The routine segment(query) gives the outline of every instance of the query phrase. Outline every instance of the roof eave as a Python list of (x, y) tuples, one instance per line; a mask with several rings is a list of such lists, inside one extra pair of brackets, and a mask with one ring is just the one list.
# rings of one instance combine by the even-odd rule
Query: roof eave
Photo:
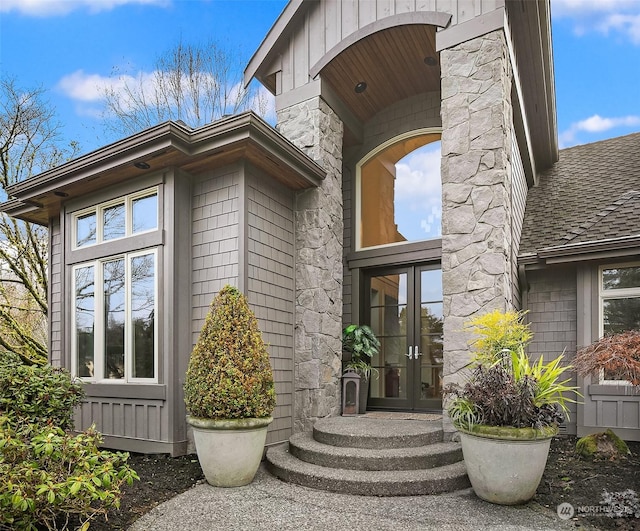
[(553, 51), (551, 33), (551, 25), (550, 4), (548, 0), (540, 0), (524, 4), (518, 0), (508, 0), (506, 4), (510, 31), (516, 50), (517, 65), (524, 90), (523, 98), (528, 126), (532, 129), (531, 134), (531, 145), (537, 171), (542, 171), (550, 167), (558, 160), (559, 152), (558, 148), (555, 81), (553, 65)]
[(640, 247), (640, 234), (628, 236), (547, 247), (534, 252), (524, 253), (518, 256), (518, 264), (526, 266), (539, 265), (540, 263), (549, 264), (556, 264), (590, 260), (614, 256), (626, 256), (632, 254), (637, 254)]
[(298, 175), (304, 187), (318, 187), (326, 176), (326, 172), (314, 161), (257, 115), (250, 111), (213, 122), (197, 129), (191, 129), (181, 123), (167, 122), (151, 128), (109, 145), (24, 181), (11, 186), (7, 190), (10, 200), (0, 206), (0, 211), (18, 218), (46, 225), (45, 220), (32, 215), (43, 206), (38, 204), (37, 199), (44, 194), (55, 193), (59, 188), (79, 183), (98, 174), (108, 172), (124, 165), (135, 163), (164, 150), (171, 149), (189, 156), (195, 156), (210, 152), (215, 152), (233, 144), (253, 144), (283, 163)]
[(154, 151), (161, 147), (170, 145), (172, 141), (179, 145), (188, 142), (190, 130), (187, 126), (177, 122), (165, 122), (103, 147), (25, 180), (7, 187), (7, 194), (11, 197), (19, 197), (28, 195), (32, 193), (39, 193), (42, 187), (60, 182), (77, 173), (90, 171), (98, 168), (104, 170), (105, 166), (117, 159), (119, 164), (126, 157), (133, 159), (142, 158), (150, 151)]

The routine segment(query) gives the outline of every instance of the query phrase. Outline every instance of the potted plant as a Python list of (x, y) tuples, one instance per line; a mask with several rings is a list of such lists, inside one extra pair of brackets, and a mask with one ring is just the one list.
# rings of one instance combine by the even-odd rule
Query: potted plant
[(259, 331), (257, 321), (244, 296), (235, 287), (225, 286), (213, 300), (198, 340), (191, 354), (184, 386), (185, 400), (188, 413), (187, 422), (192, 426), (198, 457), (207, 481), (210, 485), (227, 487), (246, 485), (252, 481), (263, 455), (267, 429), (272, 420), (271, 415), (275, 406), (275, 394), (273, 377), (267, 350)]
[(352, 324), (343, 329), (342, 338), (343, 350), (349, 354), (350, 358), (345, 364), (345, 368), (349, 371), (357, 373), (361, 378), (359, 402), (359, 413), (363, 415), (366, 411), (370, 377), (372, 372), (377, 374), (377, 370), (371, 366), (371, 361), (374, 356), (379, 353), (380, 343), (379, 341), (369, 326)]
[(561, 365), (562, 355), (545, 364), (542, 358), (531, 364), (524, 348), (532, 337), (529, 327), (523, 321), (524, 313), (496, 311), (473, 318), (467, 326), (479, 337), (474, 343), (475, 356), (470, 367), (472, 371), (464, 387), (449, 386), (445, 391), (448, 401), (447, 410), (455, 427), (459, 430), (465, 464), (474, 491), (481, 498), (490, 502), (509, 505), (524, 503), (533, 497), (545, 469), (551, 438), (558, 433), (558, 425), (568, 414), (567, 402), (574, 401), (565, 395), (577, 388), (568, 385), (570, 379), (560, 379), (570, 367)]

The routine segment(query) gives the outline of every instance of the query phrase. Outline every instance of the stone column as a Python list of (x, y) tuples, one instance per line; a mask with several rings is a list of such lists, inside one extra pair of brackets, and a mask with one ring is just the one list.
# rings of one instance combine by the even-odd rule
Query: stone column
[(464, 323), (474, 315), (495, 309), (508, 309), (511, 304), (511, 169), (510, 165), (512, 125), (511, 92), (512, 74), (507, 46), (502, 29), (441, 51), (442, 101), (442, 155), (441, 170), (443, 189), (442, 241), (442, 262), (444, 309), (444, 385), (462, 382), (463, 368), (470, 361), (469, 334), (463, 331)]
[(294, 432), (310, 431), (316, 419), (340, 414), (342, 304), (343, 254), (342, 149), (343, 123), (321, 97), (316, 97), (278, 111), (278, 130), (325, 169), (327, 176), (320, 187), (300, 192), (296, 197), (295, 216), (296, 237), (295, 247), (296, 306), (294, 340), (295, 393), (294, 416)]

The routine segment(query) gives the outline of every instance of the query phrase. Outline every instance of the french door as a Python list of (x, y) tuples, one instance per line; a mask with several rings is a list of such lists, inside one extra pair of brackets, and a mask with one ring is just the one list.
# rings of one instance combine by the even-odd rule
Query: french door
[(442, 410), (443, 318), (442, 277), (439, 265), (420, 265), (379, 269), (366, 273), (364, 277), (364, 309), (363, 316), (381, 342), (380, 353), (373, 358), (372, 365), (378, 374), (372, 376), (368, 406), (373, 409)]

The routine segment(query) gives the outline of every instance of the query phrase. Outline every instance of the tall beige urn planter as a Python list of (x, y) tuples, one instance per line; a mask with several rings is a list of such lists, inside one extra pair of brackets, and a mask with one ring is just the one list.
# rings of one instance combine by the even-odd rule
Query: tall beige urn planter
[(233, 419), (221, 420), (195, 418), (187, 416), (187, 421), (192, 427), (199, 460), (207, 482), (212, 486), (225, 487), (234, 487), (247, 485), (252, 481), (257, 471), (263, 456), (268, 427), (273, 417), (261, 418)]

